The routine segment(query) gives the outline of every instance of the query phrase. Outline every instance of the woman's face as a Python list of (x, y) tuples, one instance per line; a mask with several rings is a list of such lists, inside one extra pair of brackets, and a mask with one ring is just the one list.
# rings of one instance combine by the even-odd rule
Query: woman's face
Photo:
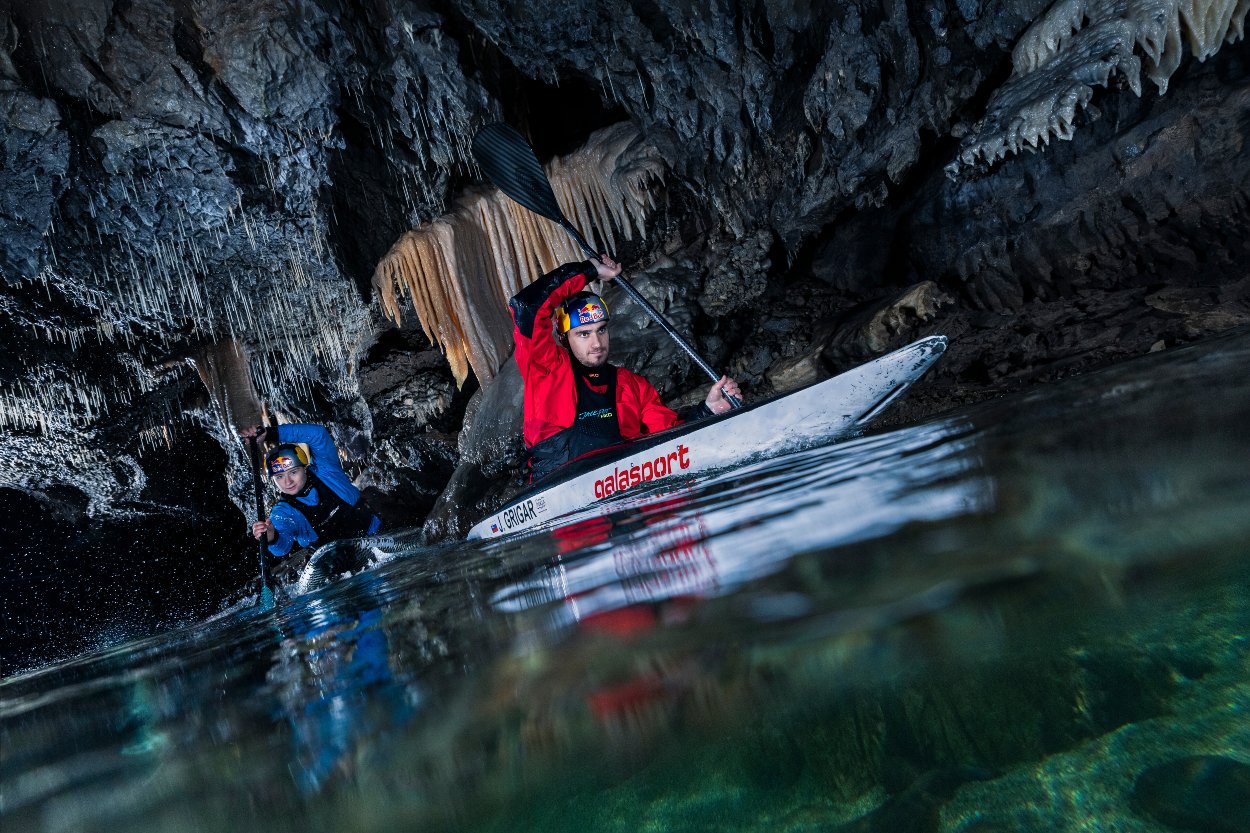
[(308, 475), (306, 467), (296, 466), (285, 472), (272, 475), (272, 479), (279, 490), (285, 494), (294, 495), (300, 492), (306, 484)]

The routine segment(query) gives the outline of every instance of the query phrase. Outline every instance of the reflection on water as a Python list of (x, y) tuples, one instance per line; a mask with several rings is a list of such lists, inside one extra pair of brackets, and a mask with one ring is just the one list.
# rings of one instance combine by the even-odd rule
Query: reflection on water
[(233, 611), (198, 625), (0, 683), (0, 829), (17, 831), (521, 829), (899, 831), (1247, 829), (1250, 690), (1247, 588), (1250, 541), (1250, 337), (1240, 336), (1142, 361), (917, 426), (750, 465), (575, 517), (565, 526), (518, 540), (425, 548), (400, 536), (387, 546), (396, 557), (358, 575), (289, 599), (272, 613)]
[[(514, 613), (560, 599), (552, 618), (558, 625), (602, 619), (616, 610), (678, 598), (693, 599), (726, 594), (784, 568), (798, 556), (889, 534), (907, 524), (973, 513), (992, 503), (990, 481), (977, 475), (976, 451), (959, 435), (971, 427), (954, 419), (897, 433), (799, 453), (745, 467), (678, 490), (665, 486), (643, 501), (631, 496), (628, 508), (604, 515), (586, 511), (533, 543), (555, 549), (531, 577), (505, 585), (491, 597), (495, 609)], [(773, 600), (774, 615), (789, 605), (806, 608), (802, 595)]]

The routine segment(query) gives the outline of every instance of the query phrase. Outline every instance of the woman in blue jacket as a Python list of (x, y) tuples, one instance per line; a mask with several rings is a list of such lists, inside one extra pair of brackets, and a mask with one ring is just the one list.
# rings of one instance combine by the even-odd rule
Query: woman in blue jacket
[(252, 533), (257, 540), (266, 535), (269, 552), (278, 557), (287, 556), (295, 547), (317, 547), (337, 540), (375, 534), (381, 527), (381, 521), (361, 499), (360, 493), (342, 468), (336, 447), (328, 431), (320, 425), (302, 424), (286, 424), (274, 428), (245, 430), (243, 434), (277, 441), (277, 445), (265, 455), (265, 467), (280, 494), (267, 520), (253, 522)]

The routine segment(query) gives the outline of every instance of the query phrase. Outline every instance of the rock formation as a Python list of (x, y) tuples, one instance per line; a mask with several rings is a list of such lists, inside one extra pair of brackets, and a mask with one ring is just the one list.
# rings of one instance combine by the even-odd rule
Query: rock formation
[[(409, 294), (426, 336), (443, 348), (458, 385), (466, 380), (469, 364), (480, 383), (489, 383), (512, 350), (512, 324), (507, 312), (508, 298), (562, 263), (585, 258), (571, 237), (556, 224), (524, 208), (495, 189), (465, 193), (452, 213), (404, 234), (381, 261), (372, 281), (386, 315), (401, 326), (402, 313), (397, 293)], [(663, 177), (663, 166), (628, 124), (622, 123), (597, 132), (576, 153), (553, 160), (547, 175), (557, 200), (571, 225), (596, 239), (605, 251), (618, 250), (618, 235), (626, 239), (642, 236), (649, 212), (655, 208), (655, 187)]]

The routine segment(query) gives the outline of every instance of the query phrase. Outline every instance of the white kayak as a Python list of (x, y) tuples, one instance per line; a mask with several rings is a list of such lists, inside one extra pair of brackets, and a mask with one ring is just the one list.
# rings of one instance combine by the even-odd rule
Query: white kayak
[(469, 539), (495, 537), (534, 530), (596, 502), (631, 494), (645, 484), (676, 480), (838, 438), (861, 429), (928, 370), (947, 349), (946, 336), (931, 336), (819, 383), (712, 418), (685, 424), (569, 463), (472, 527)]

